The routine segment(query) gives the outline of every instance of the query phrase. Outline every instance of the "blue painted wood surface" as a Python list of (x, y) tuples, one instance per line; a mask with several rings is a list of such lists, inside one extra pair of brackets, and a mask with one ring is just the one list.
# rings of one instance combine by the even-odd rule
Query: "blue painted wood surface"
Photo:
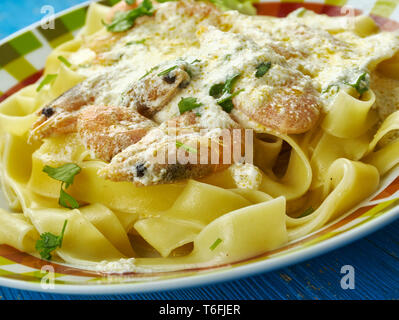
[[(38, 293), (0, 287), (0, 299), (137, 299), (141, 300), (152, 299), (295, 299), (399, 299), (399, 220), (389, 226), (370, 236), (345, 247), (306, 262), (261, 275), (221, 284), (188, 289), (154, 293), (110, 296), (72, 296)], [(81, 0), (0, 0), (0, 38), (4, 38), (10, 34), (41, 19), (40, 9), (42, 5), (53, 5), (57, 12), (84, 1)], [(343, 290), (340, 285), (341, 277), (340, 270), (343, 265), (352, 265), (355, 269), (355, 290)]]

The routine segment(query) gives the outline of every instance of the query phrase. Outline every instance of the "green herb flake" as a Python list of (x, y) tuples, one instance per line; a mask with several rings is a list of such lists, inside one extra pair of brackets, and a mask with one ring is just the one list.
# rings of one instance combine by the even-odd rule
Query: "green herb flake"
[(240, 76), (240, 74), (235, 74), (235, 75), (231, 77), (226, 80), (224, 89), (224, 93), (232, 93), (233, 88), (236, 82)]
[(181, 115), (182, 114), (186, 112), (194, 109), (202, 106), (202, 103), (198, 102), (197, 103), (197, 98), (191, 97), (187, 97), (189, 98), (181, 98), (181, 99), (178, 104), (179, 110)]
[(344, 83), (356, 89), (357, 92), (361, 95), (368, 91), (369, 89), (370, 82), (369, 79), (369, 75), (367, 72), (363, 72), (357, 79), (355, 82), (356, 83), (350, 83), (346, 82)]
[(310, 207), (306, 209), (298, 218), (306, 217), (307, 216), (313, 213), (316, 210), (312, 207)]
[(308, 10), (303, 7), (302, 7), (298, 9), (294, 12), (292, 13), (295, 14), (296, 17), (303, 17)]
[(232, 54), (227, 54), (226, 56), (225, 54), (224, 60), (226, 61), (230, 61), (232, 56)]
[(179, 67), (176, 65), (174, 66), (173, 66), (159, 73), (158, 76), (164, 76), (169, 74), (169, 73)]
[(272, 64), (270, 63), (272, 62), (261, 62), (256, 68), (257, 70), (255, 74), (255, 77), (260, 78), (264, 76), (270, 69)]
[(187, 151), (191, 153), (197, 153), (197, 150), (196, 149), (184, 144), (185, 143), (179, 142), (181, 141), (176, 141), (176, 147), (178, 148), (182, 148)]
[(131, 28), (134, 24), (137, 18), (144, 16), (149, 16), (153, 15), (153, 6), (151, 0), (144, 0), (137, 8), (124, 12), (119, 11), (115, 13), (113, 20), (110, 24), (106, 24), (103, 22), (109, 32), (123, 32)]
[(330, 84), (327, 88), (322, 91), (322, 94), (327, 93), (333, 88), (335, 87), (337, 88), (337, 92), (339, 92), (340, 88), (340, 85), (336, 83), (332, 83), (334, 84)]
[(128, 46), (136, 44), (145, 44), (145, 43), (147, 39), (144, 38), (144, 39), (139, 40), (135, 41), (131, 41), (126, 43), (127, 47)]
[(159, 67), (160, 66), (156, 66), (152, 68), (148, 71), (140, 78), (138, 79), (141, 80), (150, 74), (154, 71), (158, 69)]
[(36, 90), (38, 92), (46, 85), (50, 84), (51, 83), (56, 79), (58, 75), (56, 74), (47, 74), (44, 79), (43, 79), (39, 85)]
[(225, 83), (219, 83), (212, 86), (209, 91), (209, 95), (216, 99), (218, 104), (220, 105), (225, 112), (230, 113), (234, 107), (232, 99), (241, 92), (244, 91), (243, 89), (232, 93), (235, 83), (241, 75), (236, 73), (235, 75), (227, 79)]
[(49, 167), (51, 166), (46, 166), (43, 168), (43, 172), (47, 173), (50, 177), (56, 180), (66, 183), (66, 188), (70, 188), (69, 187), (74, 181), (74, 177), (81, 172), (81, 168), (77, 165), (72, 163), (69, 163), (57, 168)]
[(35, 249), (38, 251), (42, 259), (51, 260), (52, 258), (51, 252), (52, 252), (58, 248), (61, 248), (64, 236), (65, 231), (68, 221), (69, 220), (65, 220), (61, 233), (59, 236), (57, 236), (49, 232), (44, 233), (40, 235), (40, 239), (36, 241)]
[(63, 184), (64, 185), (63, 183), (60, 190), (59, 205), (65, 208), (74, 209), (78, 209), (80, 206), (77, 200), (67, 193), (63, 188)]
[(60, 190), (59, 204), (63, 207), (73, 209), (79, 208), (79, 204), (76, 199), (75, 199), (64, 190), (65, 189), (69, 188), (69, 186), (73, 184), (75, 176), (81, 172), (81, 168), (77, 165), (72, 163), (69, 163), (57, 168), (49, 167), (51, 166), (46, 166), (43, 168), (43, 172), (47, 173), (50, 177), (54, 179), (62, 182)]
[(125, 0), (125, 1), (128, 5), (132, 5), (136, 3), (136, 0)]
[(231, 94), (233, 89), (233, 87), (238, 78), (239, 78), (240, 74), (236, 74), (231, 77), (226, 79), (225, 83), (219, 83), (214, 85), (210, 88), (209, 95), (210, 95), (216, 99), (220, 98), (222, 95), (227, 94)]
[(212, 86), (209, 91), (209, 95), (215, 98), (216, 99), (221, 97), (222, 96), (225, 85), (224, 83), (219, 83)]
[(229, 100), (226, 100), (222, 102), (218, 102), (218, 103), (222, 108), (225, 112), (229, 113), (234, 109), (234, 105), (231, 99), (227, 99)]
[(223, 239), (217, 238), (215, 242), (210, 246), (210, 250), (214, 251), (212, 250), (214, 250), (221, 244), (222, 240)]
[(242, 89), (237, 91), (232, 94), (228, 94), (228, 95), (218, 100), (218, 103), (222, 108), (225, 112), (230, 113), (234, 107), (234, 105), (232, 101), (232, 99), (240, 93), (244, 91), (244, 89)]
[(62, 56), (59, 56), (57, 57), (58, 59), (59, 60), (68, 67), (68, 68), (72, 66), (72, 65), (66, 58)]

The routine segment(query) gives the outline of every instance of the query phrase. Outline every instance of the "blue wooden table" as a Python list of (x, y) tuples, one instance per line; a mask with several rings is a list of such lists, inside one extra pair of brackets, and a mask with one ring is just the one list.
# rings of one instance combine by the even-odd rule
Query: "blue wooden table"
[[(370, 236), (345, 247), (319, 257), (297, 265), (261, 275), (221, 284), (189, 289), (155, 293), (112, 296), (69, 296), (37, 293), (0, 287), (0, 299), (147, 299), (292, 299), (399, 299), (399, 220), (389, 226)], [(10, 34), (42, 18), (40, 11), (42, 5), (52, 5), (57, 12), (84, 1), (80, 0), (0, 0), (0, 38), (4, 38)], [(343, 265), (352, 265), (355, 270), (355, 290), (342, 289), (340, 284), (342, 275), (340, 271)]]

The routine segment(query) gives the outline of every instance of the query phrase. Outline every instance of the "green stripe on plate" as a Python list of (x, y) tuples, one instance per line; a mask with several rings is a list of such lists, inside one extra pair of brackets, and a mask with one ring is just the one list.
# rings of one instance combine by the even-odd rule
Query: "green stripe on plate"
[(16, 263), (12, 261), (0, 256), (0, 265), (7, 265), (14, 264)]
[(19, 81), (21, 81), (27, 78), (32, 75), (38, 71), (23, 57), (19, 57), (6, 65), (4, 68), (6, 71)]
[(98, 3), (105, 5), (112, 6), (121, 1), (119, 0), (103, 0)]
[(31, 31), (29, 31), (11, 40), (9, 43), (20, 55), (24, 55), (29, 53), (43, 46), (42, 45), (41, 43)]
[(60, 18), (61, 19), (63, 23), (69, 31), (73, 31), (78, 29), (82, 27), (84, 25), (87, 11), (87, 10), (86, 6), (85, 8), (81, 8), (71, 12), (65, 15)]
[(49, 43), (52, 48), (55, 48), (61, 44), (66, 42), (67, 41), (72, 40), (74, 37), (72, 33), (68, 32), (57, 38), (53, 40)]
[(14, 60), (20, 57), (20, 55), (15, 48), (10, 45), (9, 43), (6, 43), (0, 46), (0, 66), (2, 66), (2, 67), (8, 64)]
[(325, 0), (325, 2), (323, 2), (327, 5), (343, 6), (347, 3), (347, 0)]
[(69, 32), (69, 30), (68, 29), (60, 18), (54, 20), (54, 28), (50, 29), (45, 29), (41, 26), (37, 27), (37, 29), (46, 39), (46, 40), (50, 42), (60, 37)]

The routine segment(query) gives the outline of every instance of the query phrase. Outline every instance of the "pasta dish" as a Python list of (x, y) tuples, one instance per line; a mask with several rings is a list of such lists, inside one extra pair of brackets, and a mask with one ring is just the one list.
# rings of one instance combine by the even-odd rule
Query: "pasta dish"
[(256, 256), (305, 236), (347, 213), (378, 190), (381, 181), (399, 161), (399, 32), (383, 32), (369, 16), (331, 17), (300, 8), (284, 18), (255, 15), (251, 2), (197, 1), (191, 0), (169, 1), (121, 1), (112, 8), (94, 3), (89, 7), (84, 28), (71, 40), (55, 48), (47, 58), (43, 76), (37, 82), (22, 89), (0, 104), (0, 118), (4, 124), (0, 129), (0, 182), (10, 210), (0, 209), (0, 242), (43, 259), (112, 272), (170, 270), (227, 264)]

